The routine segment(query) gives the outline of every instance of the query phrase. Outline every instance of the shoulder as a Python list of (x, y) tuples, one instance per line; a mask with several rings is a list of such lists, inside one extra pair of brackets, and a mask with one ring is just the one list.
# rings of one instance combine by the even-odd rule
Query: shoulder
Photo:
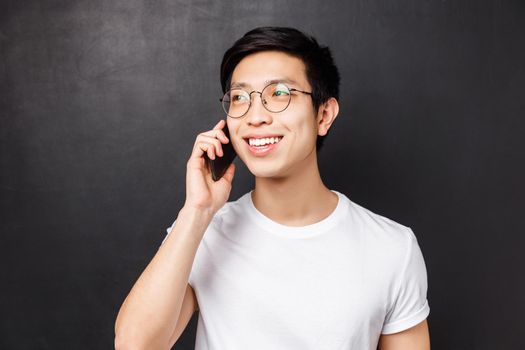
[(411, 228), (366, 208), (350, 200), (349, 218), (354, 229), (363, 258), (369, 268), (389, 287), (385, 287), (387, 291), (399, 290), (402, 279), (415, 280), (422, 285), (426, 283), (426, 268), (423, 256), (415, 234)]
[[(246, 217), (246, 213), (249, 202), (247, 201), (250, 194), (249, 192), (234, 201), (230, 201), (225, 203), (221, 209), (216, 212), (207, 228), (206, 233), (213, 231), (220, 228), (225, 224), (229, 223), (231, 224), (240, 223), (241, 219)], [(162, 242), (163, 244), (176, 222), (176, 218), (171, 225), (165, 229), (167, 234)]]
[(249, 202), (247, 201), (249, 200), (248, 196), (250, 196), (250, 191), (240, 197), (236, 200), (226, 202), (221, 209), (218, 210), (213, 219), (217, 223), (226, 221), (230, 221), (244, 215), (246, 213)]
[(375, 262), (385, 268), (398, 269), (405, 263), (412, 250), (418, 249), (416, 236), (410, 227), (377, 213), (358, 204), (344, 196), (344, 198), (348, 204), (344, 226), (351, 230), (350, 234), (358, 238), (360, 246), (370, 257), (374, 257)]
[(395, 221), (385, 216), (379, 214), (351, 200), (344, 196), (348, 204), (348, 217), (352, 222), (354, 227), (357, 226), (368, 236), (372, 239), (378, 239), (387, 242), (402, 242), (406, 243), (415, 238), (414, 234), (410, 227)]
[(208, 228), (208, 231), (228, 231), (232, 228), (239, 229), (248, 222), (249, 201), (250, 191), (237, 199), (232, 201), (226, 202), (221, 209), (216, 212)]

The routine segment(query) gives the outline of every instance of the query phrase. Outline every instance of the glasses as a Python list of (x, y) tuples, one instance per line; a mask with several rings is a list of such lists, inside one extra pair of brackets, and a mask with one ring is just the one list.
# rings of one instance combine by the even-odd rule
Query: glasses
[(312, 93), (288, 87), (286, 84), (279, 82), (275, 83), (272, 83), (263, 88), (262, 92), (254, 91), (248, 92), (240, 88), (235, 88), (228, 90), (220, 100), (225, 113), (232, 118), (241, 118), (247, 113), (251, 105), (251, 95), (254, 93), (258, 93), (261, 97), (262, 104), (267, 111), (277, 113), (284, 111), (289, 105), (291, 100), (291, 96), (293, 91), (311, 95)]

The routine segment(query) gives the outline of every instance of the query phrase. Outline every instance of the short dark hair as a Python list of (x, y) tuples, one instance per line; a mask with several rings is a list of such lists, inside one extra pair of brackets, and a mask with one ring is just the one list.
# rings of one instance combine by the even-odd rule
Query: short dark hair
[[(251, 54), (264, 51), (280, 51), (301, 59), (305, 65), (307, 79), (312, 89), (312, 100), (314, 108), (317, 112), (320, 105), (332, 97), (339, 98), (339, 91), (340, 76), (329, 48), (318, 44), (315, 38), (294, 28), (286, 27), (260, 27), (249, 31), (234, 43), (232, 47), (225, 52), (221, 65), (220, 76), (222, 89), (224, 93), (229, 89), (232, 74), (235, 68), (242, 59)], [(322, 146), (325, 136), (317, 137), (316, 145), (318, 151)]]

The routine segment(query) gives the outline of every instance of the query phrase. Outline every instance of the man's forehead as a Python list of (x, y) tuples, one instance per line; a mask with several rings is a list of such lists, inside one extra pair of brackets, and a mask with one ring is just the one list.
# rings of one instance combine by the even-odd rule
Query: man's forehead
[(230, 87), (236, 87), (249, 88), (258, 87), (262, 88), (267, 85), (273, 82), (281, 82), (298, 87), (305, 88), (308, 83), (306, 71), (306, 67), (302, 59), (281, 51), (268, 50), (270, 51), (262, 51), (250, 54), (241, 59), (232, 72)]

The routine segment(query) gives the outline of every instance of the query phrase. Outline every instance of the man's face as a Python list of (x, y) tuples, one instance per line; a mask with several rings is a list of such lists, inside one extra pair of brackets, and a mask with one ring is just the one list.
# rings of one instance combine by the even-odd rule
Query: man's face
[[(269, 177), (276, 178), (289, 176), (310, 170), (313, 165), (317, 166), (316, 157), (317, 121), (317, 114), (313, 107), (311, 96), (300, 92), (291, 92), (291, 100), (289, 105), (284, 111), (277, 113), (270, 112), (263, 107), (260, 95), (256, 93), (252, 94), (252, 103), (250, 109), (243, 117), (236, 119), (228, 117), (227, 121), (232, 143), (238, 155), (256, 177)], [(304, 63), (300, 59), (278, 51), (264, 51), (247, 56), (237, 65), (232, 74), (231, 87), (241, 86), (248, 92), (255, 90), (260, 92), (272, 80), (282, 80), (290, 88), (311, 92), (311, 87), (307, 80)], [(249, 138), (257, 139), (279, 137), (279, 142), (260, 147), (249, 145)]]

